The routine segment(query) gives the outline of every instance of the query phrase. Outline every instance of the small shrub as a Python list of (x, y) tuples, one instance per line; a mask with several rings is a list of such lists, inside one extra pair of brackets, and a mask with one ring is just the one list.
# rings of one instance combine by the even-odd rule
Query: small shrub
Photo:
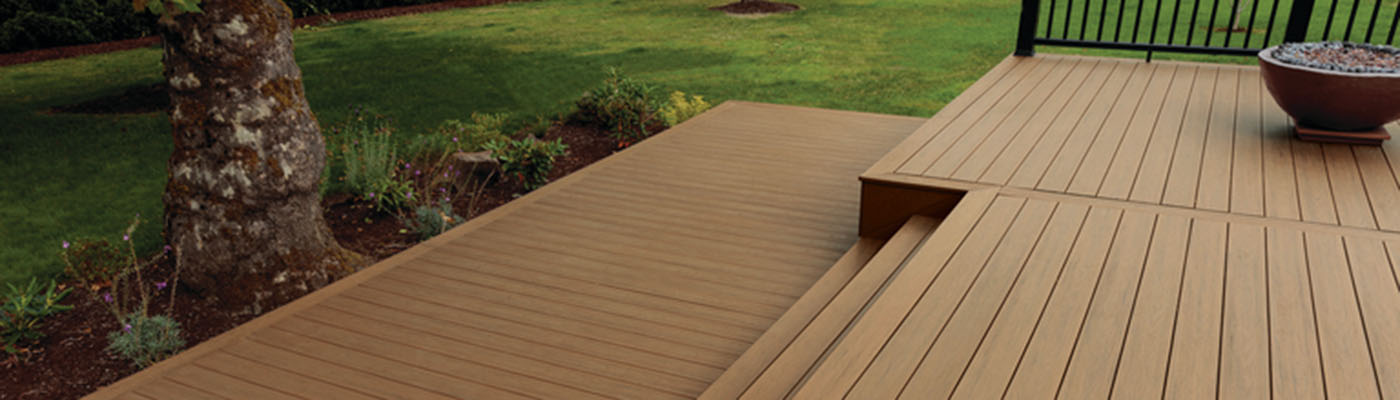
[(671, 93), (668, 103), (660, 108), (659, 113), (667, 126), (674, 126), (704, 112), (712, 106), (700, 96), (691, 96), (688, 100), (684, 92), (676, 91)]
[(75, 240), (70, 246), (67, 242), (60, 256), (66, 261), (65, 274), (76, 281), (82, 281), (91, 282), (97, 285), (105, 285), (110, 283), (116, 274), (120, 272), (125, 265), (129, 265), (132, 261), (125, 255), (121, 249), (106, 240)]
[(180, 324), (168, 316), (163, 315), (147, 316), (142, 313), (131, 313), (120, 318), (122, 329), (110, 333), (108, 337), (110, 343), (108, 350), (129, 360), (139, 368), (144, 368), (172, 356), (185, 346), (185, 342), (181, 337)]
[(414, 207), (414, 214), (410, 217), (400, 217), (401, 222), (420, 236), (420, 239), (425, 240), (440, 234), (464, 221), (464, 218), (453, 213), (451, 203), (447, 200), (442, 200), (434, 205), (421, 205)]
[(41, 330), (43, 319), (55, 313), (68, 310), (73, 307), (58, 304), (73, 288), (69, 288), (56, 292), (56, 284), (52, 281), (45, 287), (38, 285), (36, 280), (32, 278), (26, 287), (17, 287), (11, 284), (7, 284), (9, 290), (4, 303), (0, 308), (0, 338), (4, 340), (3, 347), (7, 353), (15, 353), (28, 344), (41, 339), (44, 335)]
[(409, 189), (395, 174), (398, 156), (392, 137), (393, 129), (387, 118), (355, 110), (347, 121), (332, 128), (327, 136), (327, 157), (338, 167), (330, 169), (332, 176), (337, 176), (332, 184), (372, 202), (379, 210), (390, 210), (400, 208)]
[(648, 135), (647, 127), (655, 119), (657, 106), (649, 94), (651, 87), (623, 75), (616, 69), (610, 69), (607, 77), (599, 87), (584, 93), (576, 103), (577, 109), (575, 118), (581, 122), (594, 125), (607, 130), (620, 141), (634, 141), (644, 138)]
[(526, 190), (533, 190), (548, 182), (548, 173), (552, 170), (555, 158), (564, 154), (568, 147), (561, 140), (547, 141), (537, 140), (531, 136), (521, 140), (508, 141), (503, 140), (494, 141), (487, 144), (486, 148), (491, 151), (500, 163), (503, 174), (508, 177), (514, 177), (522, 181)]

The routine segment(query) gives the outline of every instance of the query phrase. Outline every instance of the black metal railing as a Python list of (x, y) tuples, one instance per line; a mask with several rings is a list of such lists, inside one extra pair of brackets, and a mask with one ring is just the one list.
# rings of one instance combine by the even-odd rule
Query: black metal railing
[(1034, 55), (1034, 46), (1042, 45), (1137, 50), (1147, 51), (1149, 60), (1153, 51), (1240, 55), (1254, 55), (1261, 49), (1284, 42), (1335, 40), (1395, 45), (1397, 38), (1397, 26), (1400, 22), (1400, 1), (1389, 0), (1023, 0), (1016, 55)]

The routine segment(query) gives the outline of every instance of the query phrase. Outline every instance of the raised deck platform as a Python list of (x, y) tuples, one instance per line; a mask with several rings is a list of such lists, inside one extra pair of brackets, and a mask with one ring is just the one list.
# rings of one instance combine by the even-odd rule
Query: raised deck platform
[[(1006, 59), (864, 174), (862, 233), (890, 241), (843, 289), (806, 302), (823, 304), (819, 311), (786, 315), (774, 327), (799, 326), (791, 331), (770, 331), (701, 396), (706, 399), (843, 398), (853, 399), (1036, 398), (1400, 398), (1400, 251), (1400, 184), (1400, 146), (1392, 142), (1380, 147), (1314, 144), (1291, 139), (1289, 121), (1268, 96), (1254, 67), (1055, 56)], [(919, 228), (928, 214), (944, 218), (935, 230)]]

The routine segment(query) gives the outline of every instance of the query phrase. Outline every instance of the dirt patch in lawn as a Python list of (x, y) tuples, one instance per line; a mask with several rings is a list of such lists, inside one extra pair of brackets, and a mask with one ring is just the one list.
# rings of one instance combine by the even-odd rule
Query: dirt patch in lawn
[[(87, 288), (77, 288), (62, 302), (75, 307), (47, 318), (43, 330), (48, 336), (29, 351), (0, 361), (0, 388), (0, 399), (76, 399), (138, 371), (136, 367), (106, 351), (108, 334), (118, 329), (115, 319), (105, 304)], [(343, 246), (379, 260), (389, 257), (418, 243), (418, 236), (410, 231), (391, 213), (375, 210), (372, 204), (346, 195), (332, 195), (323, 199), (324, 216), (334, 235)], [(172, 317), (181, 324), (182, 336), (190, 348), (255, 317), (250, 316), (234, 317), (227, 310), (241, 309), (236, 305), (209, 304), (184, 288), (167, 288), (155, 293), (150, 310), (154, 313), (166, 313), (172, 289), (176, 291)], [(552, 182), (606, 157), (621, 149), (617, 140), (597, 128), (574, 125), (553, 125), (543, 134), (546, 140), (560, 139), (569, 146), (567, 153), (558, 158), (549, 176)], [(521, 182), (508, 179), (497, 179), (488, 183), (475, 199), (453, 199), (453, 210), (470, 219), (524, 195)], [(154, 288), (156, 282), (167, 279), (175, 265), (167, 258), (143, 271), (146, 287)], [(96, 292), (99, 296), (105, 289), (99, 288)], [(467, 213), (469, 205), (476, 208)]]
[(798, 5), (789, 3), (761, 0), (757, 1), (740, 1), (724, 5), (709, 8), (710, 10), (721, 11), (731, 14), (742, 14), (746, 15), (761, 14), (769, 14), (789, 12), (795, 11), (801, 9)]

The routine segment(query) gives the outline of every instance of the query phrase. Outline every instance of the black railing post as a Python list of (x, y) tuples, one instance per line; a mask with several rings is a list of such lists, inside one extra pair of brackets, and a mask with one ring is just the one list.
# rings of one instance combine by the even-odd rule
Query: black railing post
[(1314, 0), (1294, 0), (1290, 13), (1283, 40), (1285, 42), (1305, 42), (1314, 6)]
[(1034, 56), (1035, 32), (1038, 24), (1039, 0), (1023, 0), (1015, 55), (1020, 56)]

